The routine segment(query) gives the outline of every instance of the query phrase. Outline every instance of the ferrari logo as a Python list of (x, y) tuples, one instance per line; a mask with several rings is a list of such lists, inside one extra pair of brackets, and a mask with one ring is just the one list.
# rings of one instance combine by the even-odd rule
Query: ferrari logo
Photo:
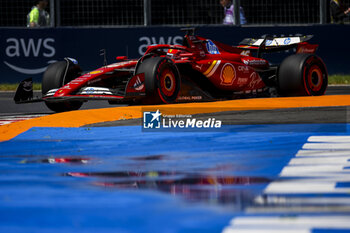
[(220, 78), (221, 78), (221, 85), (228, 85), (228, 86), (232, 85), (236, 77), (236, 72), (235, 68), (232, 64), (226, 63), (228, 64), (225, 64), (222, 70)]

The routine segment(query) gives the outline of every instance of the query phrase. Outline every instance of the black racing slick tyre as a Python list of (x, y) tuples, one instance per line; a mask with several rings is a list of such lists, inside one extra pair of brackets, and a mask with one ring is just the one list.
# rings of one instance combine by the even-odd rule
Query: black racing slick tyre
[[(42, 92), (43, 96), (50, 90), (60, 88), (72, 80), (78, 77), (81, 71), (80, 67), (78, 65), (72, 64), (68, 61), (60, 61), (49, 65), (43, 76), (42, 83)], [(65, 101), (57, 102), (45, 101), (46, 106), (50, 109), (55, 112), (60, 112), (76, 110), (80, 108), (83, 102), (77, 101)]]
[(279, 68), (278, 73), (278, 89), (280, 94), (284, 96), (319, 96), (324, 94), (327, 88), (328, 84), (328, 75), (326, 67), (322, 60), (317, 56), (313, 54), (296, 54), (286, 58), (282, 63)]
[(179, 93), (180, 89), (181, 81), (179, 72), (176, 66), (170, 59), (162, 57), (152, 57), (146, 59), (138, 66), (137, 70), (137, 74), (144, 73), (145, 75), (145, 79), (146, 99), (145, 103), (157, 104), (162, 103), (174, 103)]

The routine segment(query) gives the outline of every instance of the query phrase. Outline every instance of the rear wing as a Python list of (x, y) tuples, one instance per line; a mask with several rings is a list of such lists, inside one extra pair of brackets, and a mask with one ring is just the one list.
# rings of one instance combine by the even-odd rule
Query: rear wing
[(272, 47), (277, 47), (293, 45), (298, 44), (302, 42), (305, 42), (313, 38), (313, 35), (309, 35), (305, 36), (287, 37), (277, 37), (265, 36), (265, 38), (258, 39), (248, 38), (244, 39), (241, 43), (240, 41), (240, 46), (243, 45), (248, 45), (254, 47), (260, 47), (265, 41), (265, 45), (267, 48)]
[(237, 48), (245, 50), (257, 51), (259, 56), (263, 53), (277, 52), (280, 51), (288, 50), (293, 48), (297, 48), (301, 46), (311, 45), (314, 49), (314, 51), (317, 49), (318, 45), (312, 45), (306, 42), (313, 38), (313, 35), (302, 36), (286, 37), (274, 37), (266, 35), (265, 38), (257, 39), (251, 38), (247, 38), (242, 41)]

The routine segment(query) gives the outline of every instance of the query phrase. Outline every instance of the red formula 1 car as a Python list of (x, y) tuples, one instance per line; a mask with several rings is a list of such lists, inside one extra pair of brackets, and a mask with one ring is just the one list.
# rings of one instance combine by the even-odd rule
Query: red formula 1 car
[[(204, 101), (235, 98), (240, 95), (265, 95), (275, 89), (279, 95), (289, 96), (304, 95), (324, 95), (328, 84), (328, 76), (326, 67), (322, 60), (314, 54), (318, 46), (305, 42), (311, 38), (310, 36), (275, 38), (267, 36), (262, 39), (244, 39), (239, 46), (230, 46), (195, 35), (193, 29), (186, 29), (183, 45), (155, 45), (149, 46), (145, 54), (138, 60), (129, 60), (125, 57), (118, 57), (119, 62), (110, 65), (106, 65), (96, 70), (83, 74), (76, 60), (70, 58), (51, 64), (43, 75), (42, 84), (42, 90), (43, 98), (33, 100), (30, 91), (30, 80), (22, 81), (17, 91), (15, 98), (16, 103), (26, 103), (36, 101), (44, 101), (51, 110), (59, 112), (79, 109), (83, 102), (96, 99), (107, 100), (112, 104), (118, 103), (151, 104)], [(268, 61), (262, 58), (262, 54), (282, 51), (296, 48), (297, 53), (285, 58), (280, 65), (270, 65)]]

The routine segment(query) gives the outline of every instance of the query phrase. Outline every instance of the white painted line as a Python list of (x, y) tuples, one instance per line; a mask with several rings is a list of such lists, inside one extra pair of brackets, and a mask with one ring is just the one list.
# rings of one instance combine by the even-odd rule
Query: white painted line
[(3, 125), (12, 123), (15, 121), (7, 121), (3, 120), (5, 121), (0, 121), (0, 125)]
[(327, 173), (332, 172), (342, 172), (346, 173), (350, 176), (350, 170), (344, 170), (343, 168), (348, 165), (350, 166), (350, 164), (346, 163), (345, 164), (337, 165), (312, 165), (308, 165), (302, 166), (304, 165), (297, 166), (299, 165), (293, 166), (288, 166), (284, 168), (280, 174), (280, 176), (284, 177), (287, 176), (291, 176), (295, 175), (302, 176), (306, 174), (321, 172)]
[(300, 157), (291, 159), (291, 160), (288, 165), (325, 165), (329, 164), (334, 165), (343, 165), (348, 163), (350, 164), (348, 161), (350, 160), (350, 154), (349, 156), (337, 157), (328, 156), (326, 157)]
[(310, 138), (309, 136), (308, 142), (334, 142), (343, 143), (345, 142), (350, 143), (350, 136), (311, 136)]
[(226, 227), (223, 231), (222, 233), (311, 233), (312, 231), (308, 229), (295, 229), (277, 228), (263, 228), (265, 229), (259, 228), (251, 228), (253, 229), (247, 228), (242, 228), (230, 227)]
[(15, 122), (27, 120), (44, 116), (49, 115), (47, 114), (31, 114), (29, 115), (23, 115), (5, 116), (1, 116), (0, 119), (0, 125), (4, 125), (13, 123)]
[(19, 118), (21, 117), (15, 118), (16, 117), (12, 118), (5, 118), (0, 120), (0, 121), (5, 120), (21, 121), (23, 120), (32, 119), (32, 117), (23, 117)]
[[(254, 206), (246, 209), (246, 213), (260, 213), (264, 214), (269, 213), (276, 213), (280, 215), (276, 216), (253, 216), (237, 217), (231, 220), (230, 225), (223, 230), (224, 233), (297, 233), (310, 233), (315, 229), (338, 229), (350, 231), (350, 215), (331, 215), (327, 216), (323, 215), (305, 216), (285, 217), (281, 214), (289, 213), (309, 213), (313, 214), (324, 213), (349, 213), (350, 201), (350, 187), (335, 187), (338, 182), (350, 182), (350, 169), (343, 169), (350, 166), (350, 136), (314, 136), (308, 138), (308, 143), (305, 143), (302, 150), (298, 151), (297, 155), (289, 161), (288, 165), (283, 168), (277, 180), (268, 184), (264, 191), (264, 195), (255, 198), (255, 203), (262, 206)], [(341, 196), (321, 196), (324, 194), (341, 194)], [(307, 196), (289, 196), (292, 194), (304, 194)]]
[(283, 176), (286, 178), (290, 178), (293, 177), (301, 179), (305, 178), (306, 179), (312, 179), (313, 177), (314, 181), (317, 177), (319, 180), (332, 181), (349, 181), (350, 183), (350, 172), (344, 171), (342, 172), (326, 172), (328, 173), (322, 172), (304, 173), (303, 174), (297, 173), (291, 173), (287, 175)]
[(350, 205), (350, 198), (328, 197), (296, 197), (274, 196), (267, 196), (267, 198), (264, 198), (260, 196), (255, 198), (254, 202), (258, 204), (275, 204), (286, 205), (290, 204), (307, 205), (328, 205), (326, 206), (335, 205)]
[(330, 150), (300, 150), (297, 154), (296, 156), (331, 156), (350, 156), (350, 151), (348, 150), (336, 150), (338, 151)]
[(12, 123), (20, 121), (23, 121), (21, 120), (0, 120), (0, 125), (3, 125)]
[[(231, 225), (238, 226), (253, 226), (257, 229), (267, 226), (274, 226), (278, 227), (287, 226), (293, 228), (299, 227), (306, 228), (316, 228), (339, 229), (350, 229), (350, 216), (344, 216), (309, 216), (287, 217), (264, 217), (266, 216), (258, 217), (239, 217), (235, 218), (231, 221)], [(259, 225), (260, 227), (256, 226)]]
[(287, 206), (289, 205), (283, 206), (279, 205), (281, 206), (277, 206), (255, 207), (249, 207), (245, 210), (247, 213), (260, 214), (270, 213), (271, 214), (281, 214), (281, 216), (289, 214), (295, 215), (297, 213), (301, 214), (304, 213), (312, 214), (327, 213), (337, 214), (338, 213), (342, 214), (345, 213), (350, 213), (350, 206), (347, 205), (343, 206), (328, 206), (316, 205), (312, 206), (308, 205), (308, 206), (293, 205)]
[(307, 194), (330, 193), (346, 193), (350, 191), (350, 188), (344, 189), (335, 188), (336, 183), (334, 182), (330, 182), (310, 181), (306, 182), (302, 180), (298, 181), (293, 180), (293, 181), (274, 182), (268, 185), (263, 193), (268, 194)]
[(330, 149), (335, 150), (333, 149), (342, 150), (346, 150), (350, 149), (350, 143), (305, 143), (302, 148), (305, 149)]

